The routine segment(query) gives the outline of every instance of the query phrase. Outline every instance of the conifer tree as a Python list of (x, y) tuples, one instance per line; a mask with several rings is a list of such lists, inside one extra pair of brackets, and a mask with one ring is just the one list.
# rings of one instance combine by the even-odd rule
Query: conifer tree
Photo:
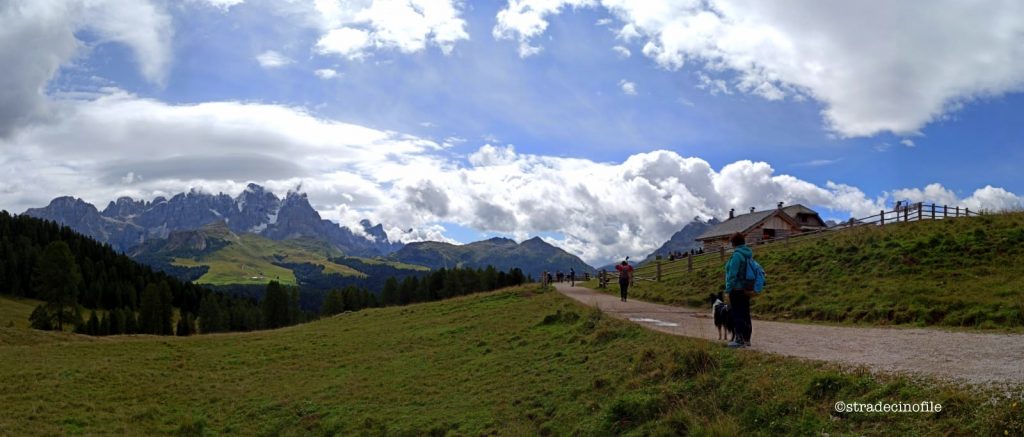
[(289, 297), (287, 292), (278, 281), (271, 281), (267, 286), (262, 305), (263, 315), (263, 326), (268, 329), (273, 329), (289, 325)]
[(62, 241), (55, 241), (46, 246), (33, 274), (33, 280), (39, 297), (46, 301), (48, 313), (56, 320), (56, 329), (62, 331), (65, 323), (74, 323), (73, 313), (77, 305), (77, 298), (82, 279), (81, 273), (68, 244)]

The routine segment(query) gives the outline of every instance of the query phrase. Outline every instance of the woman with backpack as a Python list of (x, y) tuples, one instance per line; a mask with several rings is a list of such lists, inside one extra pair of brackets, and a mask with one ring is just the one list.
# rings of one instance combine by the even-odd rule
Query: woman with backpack
[(753, 258), (752, 250), (746, 245), (744, 236), (740, 233), (735, 233), (730, 240), (731, 244), (734, 249), (733, 254), (725, 266), (725, 286), (730, 306), (730, 311), (733, 317), (736, 339), (726, 346), (733, 348), (750, 347), (751, 343), (752, 326), (750, 312), (750, 293), (754, 292), (746, 279), (746, 266)]
[(625, 259), (620, 264), (615, 267), (619, 274), (619, 280), (621, 301), (626, 303), (627, 299), (628, 288), (632, 280), (633, 268)]

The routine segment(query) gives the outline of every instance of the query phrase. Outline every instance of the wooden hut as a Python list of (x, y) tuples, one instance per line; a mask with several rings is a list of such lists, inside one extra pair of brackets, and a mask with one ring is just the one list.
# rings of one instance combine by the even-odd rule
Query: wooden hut
[(752, 207), (750, 213), (741, 215), (734, 215), (734, 210), (730, 210), (730, 218), (713, 227), (697, 238), (701, 243), (705, 251), (716, 250), (721, 246), (730, 247), (729, 237), (738, 232), (743, 234), (748, 245), (764, 240), (779, 238), (825, 228), (827, 226), (816, 211), (799, 204), (785, 207), (780, 202), (776, 209), (760, 211), (756, 211)]

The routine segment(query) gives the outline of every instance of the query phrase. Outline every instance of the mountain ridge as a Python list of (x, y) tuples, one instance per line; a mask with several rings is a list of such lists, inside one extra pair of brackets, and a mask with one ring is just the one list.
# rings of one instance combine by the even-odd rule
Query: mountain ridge
[(193, 189), (186, 193), (179, 193), (168, 199), (160, 195), (151, 201), (122, 197), (109, 203), (101, 212), (93, 205), (81, 199), (69, 196), (56, 197), (47, 207), (27, 209), (24, 214), (33, 217), (50, 220), (70, 227), (101, 242), (110, 244), (115, 250), (126, 253), (147, 241), (167, 238), (175, 231), (196, 230), (220, 220), (232, 232), (237, 234), (250, 233), (276, 240), (300, 238), (313, 238), (327, 241), (345, 253), (355, 256), (385, 256), (404, 246), (399, 242), (391, 242), (380, 224), (374, 225), (367, 220), (360, 221), (361, 230), (356, 231), (323, 218), (309, 203), (305, 193), (290, 192), (282, 199), (257, 184), (250, 183), (243, 192), (233, 198), (224, 193), (212, 194)]
[[(495, 237), (490, 239), (459, 245), (443, 242), (429, 241), (409, 243), (399, 250), (388, 256), (389, 259), (410, 264), (423, 265), (433, 269), (461, 267), (482, 268), (490, 265), (499, 270), (505, 270), (517, 266), (527, 274), (535, 277), (544, 271), (567, 271), (572, 267), (578, 273), (594, 273), (595, 269), (578, 257), (546, 242), (538, 236), (519, 243), (507, 238)], [(505, 253), (495, 253), (500, 250)]]

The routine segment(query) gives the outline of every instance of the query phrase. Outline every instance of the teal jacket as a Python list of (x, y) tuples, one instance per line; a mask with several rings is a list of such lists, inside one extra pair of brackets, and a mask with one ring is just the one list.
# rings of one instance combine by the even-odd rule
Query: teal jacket
[(731, 257), (725, 266), (726, 291), (727, 293), (742, 286), (736, 281), (739, 274), (739, 270), (745, 265), (748, 260), (752, 259), (752, 252), (750, 248), (744, 244), (735, 248)]

